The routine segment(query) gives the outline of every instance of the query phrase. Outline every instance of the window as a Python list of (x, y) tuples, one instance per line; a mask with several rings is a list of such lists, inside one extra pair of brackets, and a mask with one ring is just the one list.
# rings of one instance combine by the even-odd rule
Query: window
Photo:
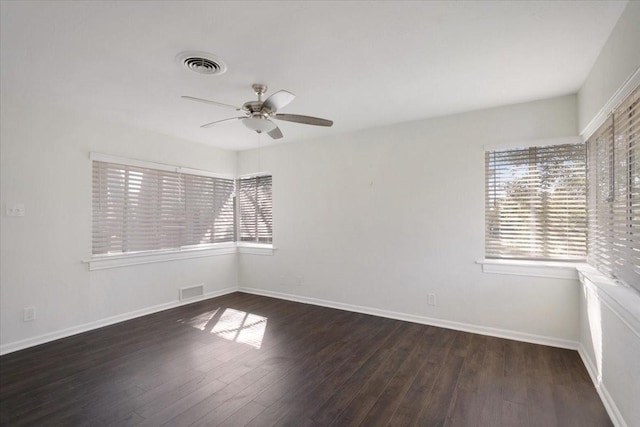
[(233, 179), (187, 173), (176, 172), (176, 168), (156, 169), (142, 165), (130, 165), (93, 160), (93, 236), (92, 255), (119, 254), (146, 251), (204, 246), (222, 242), (231, 242), (235, 241), (234, 210), (235, 187)]
[(242, 242), (265, 243), (272, 243), (272, 178), (269, 174), (264, 176), (242, 177), (237, 180), (238, 204), (238, 241)]
[(587, 167), (588, 176), (589, 250), (588, 261), (604, 273), (640, 290), (640, 89), (636, 88), (620, 105), (597, 131), (587, 141), (588, 156)]
[(487, 258), (535, 260), (561, 260), (568, 261), (585, 260), (586, 253), (585, 144), (565, 144), (494, 151), (485, 152), (485, 250)]

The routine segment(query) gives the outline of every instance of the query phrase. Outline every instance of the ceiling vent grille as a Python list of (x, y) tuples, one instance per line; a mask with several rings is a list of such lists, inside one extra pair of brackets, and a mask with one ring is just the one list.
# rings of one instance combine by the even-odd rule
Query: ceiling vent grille
[(204, 52), (194, 51), (180, 52), (176, 57), (176, 62), (180, 65), (191, 71), (201, 74), (208, 75), (217, 75), (222, 74), (227, 70), (227, 66), (222, 60), (211, 54)]

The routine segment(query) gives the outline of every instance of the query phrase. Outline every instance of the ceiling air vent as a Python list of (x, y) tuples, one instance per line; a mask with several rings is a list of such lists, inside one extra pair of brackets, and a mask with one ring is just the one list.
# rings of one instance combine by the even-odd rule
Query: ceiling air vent
[(194, 51), (180, 52), (176, 57), (176, 62), (180, 65), (191, 71), (201, 74), (208, 75), (217, 75), (222, 74), (227, 70), (227, 66), (222, 60), (211, 54), (204, 52)]

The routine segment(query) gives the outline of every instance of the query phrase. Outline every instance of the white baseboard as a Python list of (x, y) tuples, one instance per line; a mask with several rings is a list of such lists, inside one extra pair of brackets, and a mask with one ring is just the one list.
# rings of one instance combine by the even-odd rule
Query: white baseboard
[(605, 385), (598, 379), (597, 370), (595, 365), (589, 356), (581, 342), (578, 347), (578, 352), (586, 368), (598, 394), (609, 416), (616, 427), (627, 427), (627, 424), (617, 407), (613, 399), (607, 390)]
[(476, 325), (441, 319), (408, 314), (369, 307), (342, 303), (326, 300), (246, 287), (241, 287), (237, 290), (242, 292), (315, 305), (372, 315), (399, 320), (480, 334), (519, 341), (574, 350), (578, 350), (578, 343), (573, 341), (509, 330)]
[(0, 346), (0, 355), (6, 354), (74, 335), (139, 317), (173, 308), (224, 295), (238, 291), (238, 287), (230, 287), (223, 289), (207, 293), (201, 296), (181, 301), (174, 301), (102, 319), (77, 326), (41, 335), (10, 343), (4, 344)]

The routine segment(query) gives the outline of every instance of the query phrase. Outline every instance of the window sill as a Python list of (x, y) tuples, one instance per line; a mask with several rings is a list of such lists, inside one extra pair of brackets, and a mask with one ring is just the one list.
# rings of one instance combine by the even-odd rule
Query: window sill
[(275, 249), (272, 244), (262, 244), (254, 243), (240, 242), (236, 244), (238, 253), (242, 254), (265, 255), (273, 255)]
[(223, 243), (213, 246), (209, 246), (202, 248), (193, 248), (174, 250), (132, 253), (134, 254), (112, 255), (96, 256), (89, 260), (83, 262), (88, 264), (90, 271), (145, 264), (170, 261), (236, 253), (237, 249), (235, 243)]
[(619, 283), (604, 275), (595, 268), (585, 264), (581, 264), (577, 269), (580, 281), (584, 287), (593, 291), (604, 305), (608, 306), (611, 311), (640, 338), (640, 294), (634, 289), (629, 286)]
[(512, 260), (484, 259), (475, 262), (482, 265), (482, 271), (485, 273), (515, 275), (553, 278), (570, 279), (578, 279), (578, 275), (576, 267), (585, 264), (580, 263), (568, 262), (538, 261)]

